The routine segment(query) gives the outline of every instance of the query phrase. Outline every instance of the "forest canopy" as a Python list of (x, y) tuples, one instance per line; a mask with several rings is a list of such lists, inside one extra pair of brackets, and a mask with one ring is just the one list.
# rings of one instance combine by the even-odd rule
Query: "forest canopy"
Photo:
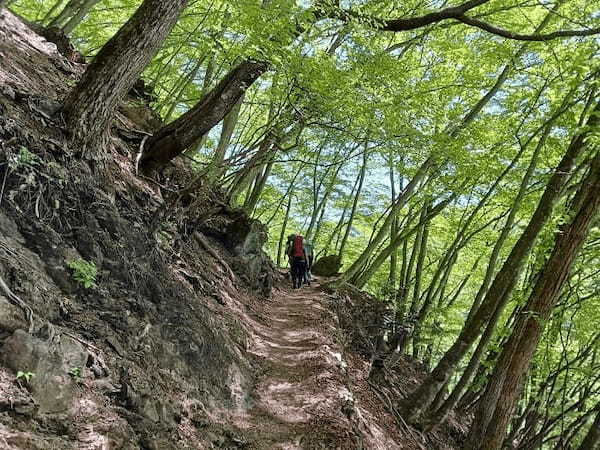
[[(314, 243), (317, 256), (340, 255), (341, 280), (375, 294), (396, 311), (389, 324), (387, 365), (396, 363), (398, 354), (409, 354), (427, 364), (431, 376), (398, 407), (406, 421), (428, 430), (443, 422), (452, 408), (477, 411), (466, 448), (501, 448), (505, 438), (512, 448), (591, 448), (600, 441), (600, 222), (599, 92), (600, 6), (596, 0), (472, 0), (464, 2), (369, 0), (206, 0), (162, 2), (158, 0), (12, 0), (4, 4), (33, 23), (62, 29), (91, 65), (62, 108), (84, 158), (98, 159), (117, 104), (140, 76), (152, 93), (152, 105), (164, 125), (144, 142), (139, 171), (151, 176), (177, 158), (185, 160), (202, 181), (222, 190), (228, 201), (264, 223), (269, 229), (269, 253), (281, 267), (288, 263), (283, 251), (288, 234), (298, 232)], [(394, 339), (409, 327), (409, 337)]]

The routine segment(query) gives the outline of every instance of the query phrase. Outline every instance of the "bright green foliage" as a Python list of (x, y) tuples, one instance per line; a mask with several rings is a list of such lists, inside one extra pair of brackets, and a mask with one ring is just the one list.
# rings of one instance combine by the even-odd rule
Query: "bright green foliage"
[(79, 367), (74, 367), (69, 370), (69, 376), (70, 374), (73, 378), (78, 379), (82, 377), (82, 369)]
[(96, 286), (97, 268), (94, 262), (82, 259), (78, 259), (68, 262), (67, 265), (68, 267), (73, 270), (73, 278), (82, 285), (86, 289)]
[(31, 372), (27, 371), (29, 372), (18, 371), (16, 377), (17, 380), (19, 381), (23, 380), (27, 383), (29, 383), (34, 376), (35, 378), (35, 373)]
[(40, 160), (38, 156), (31, 152), (25, 147), (21, 146), (18, 154), (11, 158), (9, 163), (12, 169), (23, 167), (32, 167), (36, 166), (40, 164)]

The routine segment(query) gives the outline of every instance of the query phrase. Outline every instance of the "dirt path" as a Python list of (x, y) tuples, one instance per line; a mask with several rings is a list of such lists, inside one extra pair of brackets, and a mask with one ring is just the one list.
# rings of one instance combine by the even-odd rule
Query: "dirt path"
[(297, 290), (285, 289), (276, 291), (273, 299), (248, 319), (252, 336), (248, 351), (256, 356), (263, 370), (255, 388), (253, 405), (247, 412), (236, 419), (237, 426), (244, 430), (251, 443), (251, 448), (270, 449), (309, 449), (324, 448), (331, 449), (378, 448), (392, 449), (401, 447), (384, 437), (386, 433), (375, 424), (376, 420), (369, 413), (358, 406), (350, 387), (349, 371), (343, 358), (339, 344), (335, 342), (336, 330), (334, 314), (326, 307), (327, 298), (318, 285)]

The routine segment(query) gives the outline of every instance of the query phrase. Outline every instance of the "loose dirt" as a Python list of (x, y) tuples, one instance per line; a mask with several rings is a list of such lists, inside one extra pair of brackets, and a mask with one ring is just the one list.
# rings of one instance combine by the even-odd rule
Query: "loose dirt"
[(256, 310), (244, 317), (250, 336), (249, 352), (254, 355), (261, 368), (253, 396), (254, 401), (250, 408), (234, 418), (235, 425), (254, 441), (250, 448), (304, 449), (311, 448), (330, 448), (351, 449), (360, 448), (391, 449), (404, 448), (396, 440), (398, 436), (390, 417), (382, 410), (383, 416), (378, 419), (355, 399), (355, 385), (367, 376), (366, 370), (352, 373), (340, 343), (341, 337), (335, 316), (328, 306), (331, 300), (318, 283), (297, 290), (278, 288), (270, 302), (257, 305)]

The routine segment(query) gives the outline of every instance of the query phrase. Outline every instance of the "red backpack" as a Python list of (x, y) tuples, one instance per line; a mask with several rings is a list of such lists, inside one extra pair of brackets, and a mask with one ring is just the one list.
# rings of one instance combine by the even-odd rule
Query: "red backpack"
[(301, 235), (297, 235), (294, 240), (292, 250), (292, 256), (295, 257), (304, 257), (303, 242), (303, 238)]

